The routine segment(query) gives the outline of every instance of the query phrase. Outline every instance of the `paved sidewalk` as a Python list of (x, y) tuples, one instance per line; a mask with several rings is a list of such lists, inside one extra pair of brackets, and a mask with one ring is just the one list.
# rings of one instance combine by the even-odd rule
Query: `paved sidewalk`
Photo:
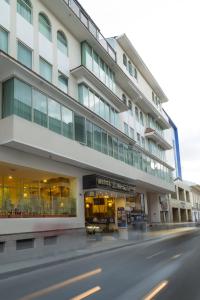
[(87, 246), (83, 249), (79, 249), (71, 251), (57, 255), (47, 257), (17, 262), (16, 263), (1, 265), (0, 270), (0, 279), (2, 279), (22, 273), (53, 265), (75, 259), (108, 251), (112, 251), (112, 250), (144, 243), (150, 242), (150, 241), (154, 242), (165, 239), (175, 236), (184, 232), (189, 232), (199, 229), (195, 227), (184, 227), (180, 228), (166, 230), (152, 231), (143, 233), (141, 232), (132, 232), (131, 238), (128, 240), (121, 240), (113, 236), (109, 235), (103, 236), (102, 240), (97, 240), (95, 236), (89, 236), (87, 240)]

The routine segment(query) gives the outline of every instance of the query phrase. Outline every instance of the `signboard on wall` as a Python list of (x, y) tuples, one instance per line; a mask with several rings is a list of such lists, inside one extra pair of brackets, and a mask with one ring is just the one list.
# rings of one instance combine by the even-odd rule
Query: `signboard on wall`
[(136, 190), (136, 187), (137, 186), (128, 184), (125, 182), (110, 178), (100, 175), (94, 174), (93, 175), (89, 175), (83, 176), (83, 189), (103, 189), (112, 191), (121, 192), (134, 195)]

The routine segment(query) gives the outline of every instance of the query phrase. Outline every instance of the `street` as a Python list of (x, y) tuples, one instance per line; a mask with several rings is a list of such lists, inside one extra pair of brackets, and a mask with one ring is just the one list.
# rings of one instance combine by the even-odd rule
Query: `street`
[(91, 255), (90, 257), (81, 258), (30, 272), (0, 280), (0, 300), (30, 300), (34, 299), (41, 300), (63, 300), (72, 299), (76, 300), (81, 299), (103, 299), (110, 300), (114, 299), (135, 300), (140, 299), (149, 300), (153, 299), (160, 300), (200, 300), (199, 269), (200, 271), (200, 229), (192, 231), (179, 233), (165, 240), (150, 241), (100, 254)]

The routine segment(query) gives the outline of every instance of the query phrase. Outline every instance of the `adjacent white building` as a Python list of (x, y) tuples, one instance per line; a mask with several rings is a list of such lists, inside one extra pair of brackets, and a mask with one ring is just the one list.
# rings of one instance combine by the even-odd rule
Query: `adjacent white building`
[(61, 242), (64, 234), (69, 240), (67, 247), (75, 247), (78, 237), (84, 234), (85, 220), (90, 221), (94, 218), (103, 223), (108, 219), (114, 229), (119, 225), (117, 216), (121, 208), (130, 213), (145, 214), (150, 222), (160, 222), (162, 218), (160, 204), (160, 199), (174, 190), (172, 171), (175, 166), (167, 159), (173, 146), (168, 133), (171, 127), (161, 105), (169, 100), (125, 34), (109, 39), (105, 39), (96, 25), (76, 0), (0, 0), (0, 158), (0, 232), (3, 247), (18, 248), (38, 245), (42, 248), (45, 244)]

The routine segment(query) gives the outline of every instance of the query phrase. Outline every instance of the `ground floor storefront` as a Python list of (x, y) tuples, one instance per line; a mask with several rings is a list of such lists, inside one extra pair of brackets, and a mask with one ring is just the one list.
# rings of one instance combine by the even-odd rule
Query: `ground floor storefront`
[(127, 227), (128, 225), (132, 225), (135, 221), (139, 221), (145, 220), (146, 216), (145, 203), (144, 194), (137, 192), (135, 186), (126, 182), (120, 181), (116, 179), (94, 174), (95, 175), (84, 176), (83, 180), (84, 198), (85, 212), (85, 216), (86, 224), (98, 224), (102, 228), (104, 232), (115, 231), (122, 227)]

